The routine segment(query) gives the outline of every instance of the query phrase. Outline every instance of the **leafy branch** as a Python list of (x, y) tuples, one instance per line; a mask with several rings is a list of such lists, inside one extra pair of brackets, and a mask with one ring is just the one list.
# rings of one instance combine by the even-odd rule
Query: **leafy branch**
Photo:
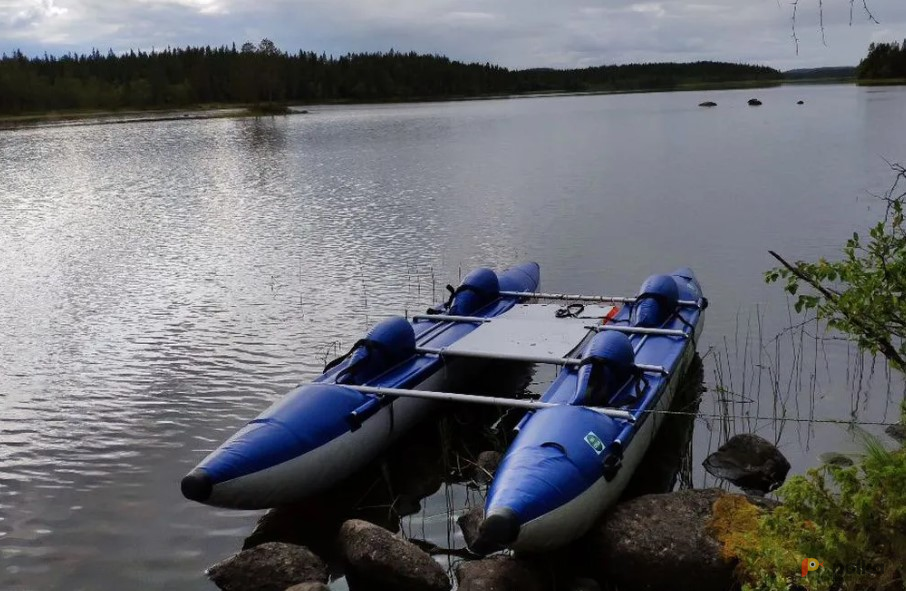
[[(898, 164), (889, 164), (897, 177), (888, 192), (879, 198), (885, 203), (885, 215), (870, 230), (865, 240), (856, 232), (844, 245), (842, 261), (830, 261), (822, 258), (815, 262), (796, 261), (792, 263), (773, 251), (768, 251), (782, 266), (768, 271), (765, 276), (767, 282), (786, 281), (785, 290), (797, 297), (795, 308), (797, 312), (812, 310), (832, 328), (852, 337), (860, 348), (874, 354), (882, 354), (895, 369), (906, 373), (906, 302), (903, 298), (906, 293), (906, 227), (904, 223), (904, 202), (906, 198), (906, 168)], [(812, 293), (798, 293), (803, 285), (811, 287)]]

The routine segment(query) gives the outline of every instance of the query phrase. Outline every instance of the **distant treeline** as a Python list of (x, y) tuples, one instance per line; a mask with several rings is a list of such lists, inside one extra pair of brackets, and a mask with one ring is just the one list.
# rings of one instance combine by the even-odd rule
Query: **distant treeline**
[(858, 66), (858, 80), (906, 79), (906, 40), (901, 44), (896, 42), (886, 43), (871, 43), (867, 55)]
[(163, 108), (215, 103), (230, 103), (410, 100), (554, 91), (671, 89), (687, 85), (779, 80), (783, 75), (768, 67), (715, 62), (638, 64), (565, 70), (543, 69), (512, 70), (491, 64), (463, 63), (441, 56), (398, 52), (351, 54), (338, 58), (312, 52), (284, 53), (267, 39), (256, 45), (167, 49), (163, 51), (72, 55), (29, 58), (18, 52), (0, 57), (0, 113), (6, 114), (81, 109)]
[(804, 68), (784, 71), (784, 79), (789, 81), (832, 80), (853, 80), (856, 76), (857, 68), (852, 66), (842, 66), (838, 67)]

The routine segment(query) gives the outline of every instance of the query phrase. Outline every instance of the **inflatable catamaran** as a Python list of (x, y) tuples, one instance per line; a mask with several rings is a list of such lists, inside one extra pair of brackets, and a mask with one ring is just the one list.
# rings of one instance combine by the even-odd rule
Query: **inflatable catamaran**
[[(372, 461), (398, 437), (428, 415), (440, 401), (484, 404), (527, 409), (519, 434), (499, 468), (490, 491), (478, 546), (489, 550), (506, 546), (533, 550), (559, 545), (584, 531), (594, 520), (594, 514), (618, 496), (663, 418), (649, 411), (667, 407), (693, 354), (706, 303), (694, 275), (687, 269), (647, 279), (636, 297), (586, 296), (539, 293), (539, 265), (529, 262), (498, 274), (485, 268), (469, 273), (447, 302), (409, 320), (395, 317), (381, 322), (313, 382), (294, 389), (211, 453), (181, 481), (186, 498), (217, 506), (237, 508), (266, 508), (295, 502), (325, 490)], [(564, 368), (540, 401), (445, 392), (480, 374), (480, 367), (492, 360), (553, 364)]]

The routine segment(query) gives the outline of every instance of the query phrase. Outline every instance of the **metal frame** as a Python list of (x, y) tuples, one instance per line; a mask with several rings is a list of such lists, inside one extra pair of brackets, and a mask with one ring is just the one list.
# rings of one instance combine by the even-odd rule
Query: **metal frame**
[(456, 315), (430, 314), (420, 314), (411, 316), (413, 321), (438, 321), (451, 322), (474, 323), (484, 323), (491, 322), (493, 318), (489, 317), (466, 316)]
[[(416, 353), (431, 354), (442, 356), (498, 360), (570, 366), (579, 366), (583, 360), (579, 358), (569, 358), (550, 356), (537, 356), (506, 353), (489, 353), (477, 351), (422, 347), (416, 347)], [(639, 364), (633, 364), (638, 370), (668, 376), (669, 372), (663, 366)]]
[[(500, 296), (511, 297), (545, 299), (571, 301), (597, 302), (614, 303), (633, 303), (637, 301), (636, 297), (598, 295), (565, 294), (534, 292), (500, 291)], [(700, 302), (695, 300), (679, 300), (676, 304), (684, 306), (700, 307)]]
[[(688, 338), (689, 334), (684, 331), (675, 329), (650, 328), (613, 325), (608, 324), (604, 325), (596, 325), (586, 326), (585, 329), (598, 331), (609, 330), (631, 334), (653, 335), (660, 336), (670, 336)], [(488, 318), (488, 317), (467, 316), (449, 315), (438, 314), (436, 315), (417, 315), (413, 316), (413, 320), (428, 320), (440, 322), (483, 323), (488, 323), (492, 322), (496, 319), (505, 319), (505, 316)]]
[(465, 394), (457, 393), (363, 386), (336, 384), (340, 387), (348, 388), (367, 394), (413, 398), (454, 402), (460, 402), (534, 410), (563, 406), (573, 406), (631, 422), (635, 422), (635, 418), (630, 412), (622, 410), (576, 405), (565, 405), (538, 401), (514, 399), (502, 397)]

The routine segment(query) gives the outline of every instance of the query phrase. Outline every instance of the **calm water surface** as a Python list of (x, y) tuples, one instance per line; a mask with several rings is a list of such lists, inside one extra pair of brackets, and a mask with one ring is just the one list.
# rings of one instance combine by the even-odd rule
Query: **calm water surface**
[[(0, 589), (210, 589), (202, 570), (238, 549), (260, 513), (217, 510), (183, 500), (177, 482), (201, 457), (288, 388), (317, 374), (332, 351), (350, 345), (376, 318), (420, 309), (471, 267), (537, 259), (546, 289), (630, 294), (647, 275), (688, 264), (696, 270), (712, 303), (704, 342), (706, 381), (733, 386), (734, 413), (772, 414), (777, 401), (766, 372), (751, 369), (757, 361), (783, 377), (776, 389), (790, 416), (888, 420), (896, 417), (884, 381), (838, 343), (814, 351), (814, 342), (770, 341), (790, 321), (783, 291), (762, 281), (773, 248), (795, 259), (831, 255), (853, 230), (865, 228), (881, 211), (869, 192), (883, 192), (893, 179), (883, 159), (906, 161), (906, 89), (829, 86), (717, 92), (545, 98), (471, 102), (311, 109), (311, 115), (272, 119), (229, 119), (23, 129), (0, 134)], [(777, 438), (797, 472), (815, 464), (821, 451), (860, 448), (841, 426), (739, 420), (733, 427)], [(713, 421), (698, 420), (695, 428), (693, 466), (725, 436)], [(444, 502), (428, 500), (420, 527), (432, 541), (446, 545), (447, 517), (435, 515)], [(718, 408), (714, 388), (701, 403), (703, 413)], [(750, 94), (765, 100), (760, 109), (745, 106)], [(714, 484), (697, 469), (695, 486)], [(712, 110), (695, 106), (708, 98), (720, 104)]]

